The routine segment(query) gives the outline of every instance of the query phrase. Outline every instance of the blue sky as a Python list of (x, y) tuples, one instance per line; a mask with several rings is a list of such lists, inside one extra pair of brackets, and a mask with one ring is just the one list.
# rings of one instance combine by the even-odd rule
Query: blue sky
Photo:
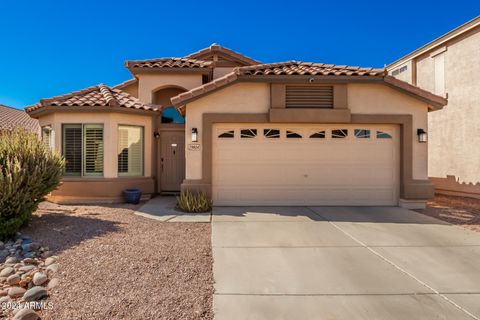
[(0, 5), (0, 58), (2, 65), (0, 72), (0, 103), (20, 108), (35, 103), (41, 98), (62, 94), (100, 83), (114, 85), (132, 77), (123, 65), (124, 60), (161, 57), (182, 56), (215, 42), (263, 62), (297, 60), (379, 67), (392, 61), (480, 14), (480, 1), (458, 1), (442, 3), (438, 1), (402, 1), (399, 7), (396, 1), (311, 1), (299, 0), (289, 3), (282, 1), (231, 1), (222, 3), (199, 1), (117, 1), (17, 0), (1, 0)]

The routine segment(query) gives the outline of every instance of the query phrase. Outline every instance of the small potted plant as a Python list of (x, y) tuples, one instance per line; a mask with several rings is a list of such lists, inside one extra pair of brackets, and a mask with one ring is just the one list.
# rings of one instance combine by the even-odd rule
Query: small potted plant
[(127, 203), (136, 204), (137, 204), (141, 201), (140, 200), (142, 193), (140, 189), (134, 188), (128, 188), (130, 189), (126, 189), (122, 192), (124, 193), (124, 198)]

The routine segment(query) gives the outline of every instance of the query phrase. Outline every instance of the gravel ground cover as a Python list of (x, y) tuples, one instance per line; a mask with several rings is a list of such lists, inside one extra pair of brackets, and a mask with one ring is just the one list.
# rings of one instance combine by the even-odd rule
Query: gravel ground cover
[(427, 203), (427, 208), (422, 210), (415, 210), (419, 212), (453, 224), (460, 225), (464, 227), (475, 231), (480, 232), (480, 199), (479, 199), (442, 195), (438, 195)]
[(139, 207), (125, 204), (96, 206), (60, 205), (44, 202), (40, 207), (29, 226), (21, 231), (50, 249), (61, 262), (61, 268), (57, 275), (59, 282), (46, 301), (52, 303), (53, 309), (40, 311), (42, 319), (213, 319), (212, 305), (213, 285), (211, 246), (210, 239), (211, 234), (210, 223), (163, 223), (134, 215), (132, 211)]

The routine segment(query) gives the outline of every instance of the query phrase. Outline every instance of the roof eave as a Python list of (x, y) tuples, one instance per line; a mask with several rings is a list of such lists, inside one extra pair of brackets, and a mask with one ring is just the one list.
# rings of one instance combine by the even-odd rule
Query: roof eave
[(480, 26), (480, 15), (448, 32), (438, 37), (417, 49), (389, 64), (385, 67), (390, 70), (397, 67), (404, 63), (417, 57), (427, 52), (432, 50), (437, 47), (442, 45), (456, 37), (465, 33), (479, 26)]
[(185, 68), (166, 67), (158, 68), (150, 68), (144, 67), (146, 68), (138, 67), (127, 67), (132, 74), (135, 75), (139, 74), (166, 73), (180, 73), (184, 74), (193, 73), (207, 74), (211, 73), (212, 69), (213, 68), (207, 67)]
[(63, 112), (96, 113), (104, 113), (113, 112), (117, 113), (142, 114), (154, 115), (158, 113), (158, 109), (149, 109), (131, 108), (119, 106), (56, 106), (44, 106), (26, 113), (33, 118), (37, 118), (49, 114), (59, 112)]

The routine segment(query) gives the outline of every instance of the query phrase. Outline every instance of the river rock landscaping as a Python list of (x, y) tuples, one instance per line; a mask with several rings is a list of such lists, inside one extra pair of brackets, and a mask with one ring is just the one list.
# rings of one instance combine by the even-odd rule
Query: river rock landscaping
[(32, 320), (39, 319), (39, 316), (34, 309), (41, 309), (41, 304), (35, 304), (48, 296), (49, 292), (60, 282), (55, 277), (59, 269), (58, 256), (53, 256), (48, 247), (43, 247), (38, 242), (33, 242), (30, 236), (19, 233), (14, 238), (5, 242), (0, 242), (0, 308), (1, 306), (0, 318), (11, 318), (15, 320)]

